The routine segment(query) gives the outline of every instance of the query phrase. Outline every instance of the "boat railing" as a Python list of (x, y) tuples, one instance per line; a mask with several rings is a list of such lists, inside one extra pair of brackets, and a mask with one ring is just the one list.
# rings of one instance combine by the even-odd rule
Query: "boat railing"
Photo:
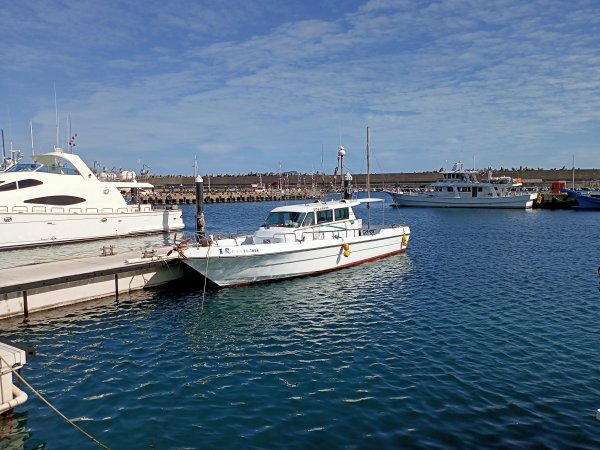
[(149, 212), (155, 209), (175, 210), (180, 208), (176, 205), (157, 208), (147, 204), (137, 204), (135, 205), (128, 205), (123, 207), (105, 208), (91, 208), (71, 207), (34, 205), (30, 207), (23, 205), (9, 207), (11, 206), (0, 205), (0, 213), (50, 213), (73, 214), (102, 214), (125, 213)]
[[(358, 229), (351, 229), (341, 228), (336, 230), (325, 230), (303, 231), (300, 236), (298, 240), (301, 241), (309, 239), (310, 240), (342, 239), (345, 238), (356, 237), (362, 235), (362, 230)], [(298, 236), (295, 233), (294, 236)]]

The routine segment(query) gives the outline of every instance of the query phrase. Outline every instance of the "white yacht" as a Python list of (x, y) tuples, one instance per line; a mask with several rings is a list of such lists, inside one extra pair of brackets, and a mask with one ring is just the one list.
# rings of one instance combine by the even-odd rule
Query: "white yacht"
[(193, 246), (181, 248), (176, 247), (183, 262), (220, 287), (244, 285), (264, 281), (315, 274), (351, 266), (405, 252), (410, 234), (410, 227), (402, 225), (375, 229), (363, 226), (363, 220), (356, 217), (353, 208), (362, 203), (384, 201), (380, 199), (367, 199), (353, 200), (344, 200), (284, 206), (274, 208), (257, 231), (249, 235), (224, 238), (212, 236)]
[(386, 191), (393, 199), (395, 206), (436, 207), (485, 208), (510, 208), (523, 209), (532, 207), (534, 201), (537, 197), (537, 193), (531, 193), (515, 191), (515, 188), (520, 187), (520, 183), (515, 182), (511, 177), (492, 177), (489, 172), (487, 179), (478, 180), (476, 171), (464, 169), (463, 163), (459, 161), (449, 170), (441, 172), (444, 177), (423, 191)]
[[(107, 238), (180, 230), (184, 228), (181, 210), (176, 207), (155, 208), (148, 204), (142, 204), (135, 200), (142, 189), (153, 189), (152, 184), (136, 181), (134, 172), (123, 171), (119, 174), (103, 174), (99, 177), (88, 167), (78, 155), (55, 148), (52, 152), (35, 155), (31, 164), (17, 163), (0, 174), (0, 249), (6, 249)], [(130, 197), (129, 202), (124, 198), (123, 192)]]

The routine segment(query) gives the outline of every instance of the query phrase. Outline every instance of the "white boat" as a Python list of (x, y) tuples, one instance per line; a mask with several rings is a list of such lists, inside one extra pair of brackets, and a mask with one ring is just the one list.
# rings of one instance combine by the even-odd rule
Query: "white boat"
[(393, 226), (388, 228), (364, 229), (362, 220), (356, 217), (353, 208), (362, 203), (384, 201), (380, 199), (360, 199), (301, 204), (277, 207), (270, 212), (262, 226), (254, 234), (224, 238), (210, 236), (199, 244), (179, 250), (183, 262), (220, 287), (245, 285), (265, 281), (315, 274), (356, 265), (405, 252), (410, 234), (409, 226)]
[[(78, 155), (55, 148), (52, 152), (35, 155), (31, 164), (17, 163), (0, 174), (0, 249), (6, 249), (136, 235), (184, 229), (181, 210), (176, 207), (157, 208), (135, 201), (141, 191), (154, 188), (151, 184), (137, 181), (134, 172), (124, 171), (118, 174), (102, 174), (98, 177), (83, 161)], [(129, 202), (124, 198), (124, 193), (131, 197)]]
[(395, 206), (404, 207), (444, 207), (477, 208), (505, 208), (524, 209), (532, 207), (534, 201), (537, 197), (537, 193), (524, 192), (514, 190), (521, 185), (510, 177), (501, 177), (493, 178), (489, 172), (487, 179), (478, 180), (477, 172), (464, 169), (463, 163), (459, 161), (449, 170), (441, 172), (443, 178), (424, 190), (416, 191), (384, 191), (392, 197)]
[[(184, 263), (220, 287), (235, 286), (321, 273), (356, 265), (405, 252), (410, 236), (410, 227), (402, 225), (374, 228), (370, 227), (370, 208), (366, 228), (355, 214), (354, 208), (362, 203), (383, 202), (383, 199), (351, 199), (352, 194), (350, 184), (352, 177), (348, 172), (345, 176), (345, 191), (343, 200), (325, 201), (276, 207), (271, 211), (262, 225), (252, 234), (221, 239), (212, 235), (191, 247), (175, 247)], [(342, 168), (345, 149), (339, 146), (338, 159)], [(369, 131), (367, 127), (367, 173), (369, 173)], [(198, 229), (204, 226), (203, 212), (199, 212), (200, 219)], [(367, 176), (367, 192), (370, 193), (369, 178)]]

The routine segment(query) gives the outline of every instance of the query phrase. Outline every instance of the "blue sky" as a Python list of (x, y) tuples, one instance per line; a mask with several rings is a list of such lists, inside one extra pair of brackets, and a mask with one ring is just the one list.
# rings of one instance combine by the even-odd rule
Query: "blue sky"
[(76, 151), (89, 163), (139, 170), (143, 162), (157, 174), (192, 174), (195, 156), (202, 174), (296, 170), (310, 173), (321, 170), (322, 148), (326, 173), (336, 166), (337, 146), (343, 144), (347, 150), (345, 166), (354, 172), (365, 172), (366, 126), (371, 128), (372, 171), (377, 173), (434, 170), (460, 159), (477, 167), (570, 167), (574, 154), (576, 167), (600, 168), (600, 3), (596, 0), (553, 1), (405, 0), (289, 0), (203, 0), (87, 1), (25, 0), (5, 2), (1, 9), (0, 124), (5, 134), (5, 145), (31, 153), (29, 122), (33, 123), (35, 152), (42, 153), (56, 144), (54, 89), (56, 85), (61, 146), (66, 146), (68, 115), (77, 138)]

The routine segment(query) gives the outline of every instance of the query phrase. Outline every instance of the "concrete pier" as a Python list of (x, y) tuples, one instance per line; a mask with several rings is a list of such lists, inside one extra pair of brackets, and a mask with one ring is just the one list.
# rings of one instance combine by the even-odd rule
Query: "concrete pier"
[(109, 296), (160, 285), (183, 277), (183, 268), (176, 251), (166, 256), (171, 247), (163, 247), (152, 251), (123, 253), (73, 259), (4, 269), (0, 271), (0, 319), (17, 316), (27, 317), (30, 313)]

